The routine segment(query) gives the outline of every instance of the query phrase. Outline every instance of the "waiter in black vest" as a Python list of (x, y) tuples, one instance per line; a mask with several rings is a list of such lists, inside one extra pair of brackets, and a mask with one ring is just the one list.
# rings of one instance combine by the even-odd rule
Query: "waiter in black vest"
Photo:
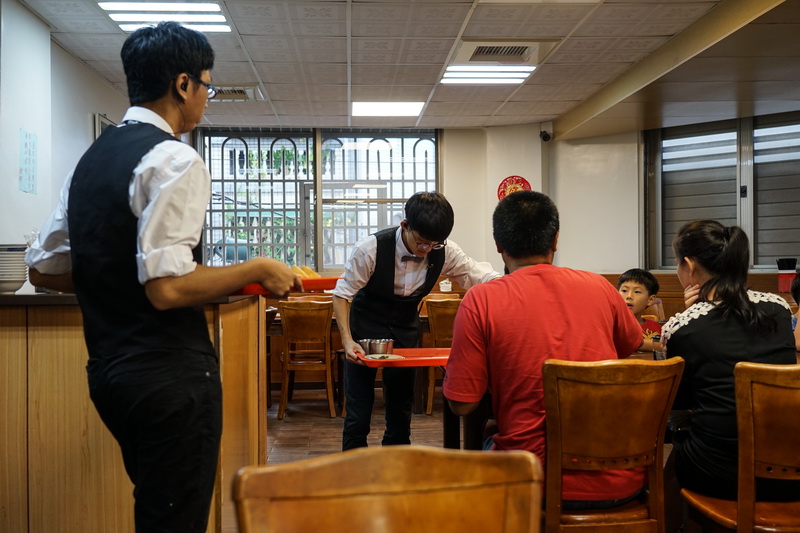
[[(398, 227), (384, 229), (359, 241), (346, 265), (343, 279), (339, 280), (333, 292), (334, 310), (347, 360), (345, 364), (345, 390), (347, 411), (343, 432), (343, 450), (366, 446), (374, 400), (376, 369), (365, 366), (356, 357), (364, 351), (356, 341), (362, 339), (393, 339), (396, 348), (416, 347), (419, 335), (418, 307), (423, 297), (433, 289), (440, 275), (446, 276), (465, 288), (500, 276), (489, 263), (477, 262), (466, 255), (456, 243), (446, 241), (454, 224), (453, 208), (442, 194), (434, 192), (419, 192), (410, 197), (405, 206), (405, 218)], [(382, 441), (383, 445), (409, 444), (415, 373), (415, 368), (383, 368), (386, 429)]]
[(277, 296), (303, 285), (285, 264), (264, 257), (222, 268), (202, 265), (199, 245), (210, 194), (210, 175), (201, 156), (174, 136), (194, 130), (216, 89), (210, 84), (214, 53), (205, 35), (171, 22), (134, 31), (126, 40), (121, 52), (131, 106), (118, 127), (107, 128), (85, 153), (62, 189), (61, 200), (26, 255), (32, 284), (75, 293), (82, 311), (89, 358), (87, 368), (90, 396), (102, 420), (120, 444), (126, 470), (134, 485), (136, 532), (205, 532), (215, 479), (222, 425), (221, 388), (218, 359), (209, 337), (202, 304), (257, 281)]

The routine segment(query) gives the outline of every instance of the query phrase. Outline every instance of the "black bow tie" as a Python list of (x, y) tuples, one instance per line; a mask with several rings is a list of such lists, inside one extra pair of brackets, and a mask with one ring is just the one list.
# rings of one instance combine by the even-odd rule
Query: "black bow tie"
[(423, 261), (424, 257), (420, 257), (411, 255), (406, 255), (408, 256), (403, 256), (401, 260), (403, 262), (413, 261), (414, 262), (419, 263)]

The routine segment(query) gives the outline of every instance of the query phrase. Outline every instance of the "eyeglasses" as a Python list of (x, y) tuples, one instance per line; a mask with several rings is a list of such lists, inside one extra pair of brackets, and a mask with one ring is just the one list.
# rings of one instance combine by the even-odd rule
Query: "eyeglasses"
[(415, 234), (414, 230), (408, 228), (411, 234), (415, 241), (416, 246), (420, 251), (433, 250), (438, 250), (444, 248), (447, 244), (445, 240), (440, 243), (421, 242), (416, 239), (418, 238)]
[(218, 92), (218, 88), (200, 79), (193, 75), (187, 73), (188, 77), (194, 81), (206, 87), (209, 99), (213, 99)]

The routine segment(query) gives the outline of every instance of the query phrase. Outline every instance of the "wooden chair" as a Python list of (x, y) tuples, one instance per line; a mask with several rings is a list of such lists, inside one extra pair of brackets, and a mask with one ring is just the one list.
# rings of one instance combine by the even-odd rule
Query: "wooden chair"
[(774, 365), (740, 362), (734, 368), (738, 434), (738, 500), (734, 501), (713, 498), (685, 489), (680, 492), (689, 505), (689, 520), (702, 526), (704, 531), (770, 532), (779, 533), (800, 531), (800, 501), (782, 502), (759, 502), (755, 500), (755, 478), (800, 480), (800, 365)]
[(320, 370), (324, 371), (330, 414), (332, 418), (337, 417), (334, 404), (333, 371), (333, 357), (330, 338), (332, 324), (333, 302), (305, 301), (280, 301), (277, 306), (281, 317), (283, 348), (281, 356), (282, 385), (278, 415), (278, 419), (283, 419), (294, 381), (294, 372), (298, 370)]
[[(272, 403), (271, 396), (271, 350), (266, 348), (266, 365), (265, 363), (266, 371), (266, 395), (267, 407), (271, 407)], [(264, 337), (267, 337), (267, 332), (275, 319), (279, 310), (276, 307), (270, 306), (265, 309)]]
[[(543, 373), (547, 434), (547, 450), (545, 531), (549, 533), (568, 531), (664, 533), (663, 448), (666, 425), (684, 365), (683, 359), (676, 357), (664, 361), (614, 360), (595, 362), (576, 362), (550, 359), (543, 363)], [(613, 508), (575, 511), (562, 510), (562, 470), (617, 470), (646, 467), (649, 492), (647, 496)]]
[(461, 533), (467, 531), (479, 531), (503, 533), (535, 533), (540, 531), (542, 468), (536, 456), (526, 451), (488, 453), (419, 446), (388, 446), (363, 448), (313, 459), (273, 466), (252, 466), (241, 469), (233, 481), (233, 498), (236, 504), (239, 527), (242, 533), (298, 532), (353, 533)]
[[(450, 347), (452, 343), (453, 331), (453, 323), (460, 304), (461, 300), (456, 297), (455, 299), (430, 299), (426, 301), (429, 329), (429, 342), (432, 347), (439, 348)], [(433, 411), (433, 406), (436, 377), (436, 367), (429, 367), (426, 406), (426, 414), (431, 415)]]
[(645, 317), (645, 316), (649, 317), (653, 320), (659, 322), (663, 322), (665, 319), (665, 314), (662, 301), (660, 298), (656, 298), (653, 304), (645, 309), (642, 316)]

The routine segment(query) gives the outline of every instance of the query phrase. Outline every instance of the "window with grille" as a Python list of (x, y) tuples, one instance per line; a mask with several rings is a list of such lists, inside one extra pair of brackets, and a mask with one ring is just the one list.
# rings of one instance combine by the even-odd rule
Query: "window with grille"
[(751, 263), (758, 268), (776, 268), (777, 257), (800, 257), (800, 114), (792, 113), (650, 131), (645, 133), (648, 157), (649, 192), (648, 203), (650, 209), (648, 241), (650, 265), (655, 268), (675, 268), (675, 259), (670, 245), (682, 224), (697, 219), (714, 219), (725, 225), (739, 225), (747, 232), (751, 242)]
[[(436, 134), (434, 130), (391, 130), (369, 131), (337, 130), (283, 130), (279, 131), (206, 129), (200, 131), (200, 146), (212, 176), (212, 196), (207, 212), (204, 256), (206, 264), (230, 264), (258, 256), (271, 257), (291, 265), (304, 265), (335, 275), (340, 274), (355, 243), (361, 238), (403, 221), (405, 200), (416, 192), (437, 190)], [(319, 169), (314, 162), (320, 157)]]

